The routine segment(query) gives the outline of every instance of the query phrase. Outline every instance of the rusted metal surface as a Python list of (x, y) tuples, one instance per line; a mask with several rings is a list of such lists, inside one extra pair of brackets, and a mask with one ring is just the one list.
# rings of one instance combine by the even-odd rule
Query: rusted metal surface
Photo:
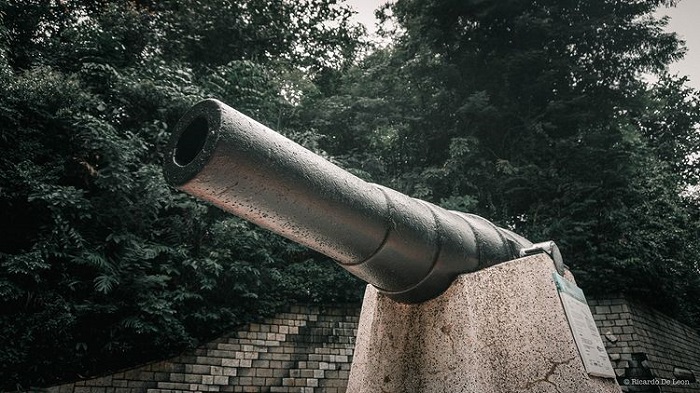
[(173, 134), (165, 164), (165, 174), (168, 181), (177, 188), (263, 227), (333, 258), (348, 271), (376, 287), (382, 292), (398, 301), (412, 303), (430, 299), (444, 291), (458, 274), (473, 271), (521, 256), (521, 250), (533, 247), (531, 242), (478, 216), (446, 210), (427, 202), (409, 197), (391, 189), (364, 181), (217, 100), (206, 100), (196, 105), (182, 117)]

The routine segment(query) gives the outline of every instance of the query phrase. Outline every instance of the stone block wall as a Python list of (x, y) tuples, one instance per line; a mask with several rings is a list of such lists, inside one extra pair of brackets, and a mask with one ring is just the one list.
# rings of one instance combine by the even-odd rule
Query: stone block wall
[[(346, 391), (359, 318), (360, 305), (321, 308), (296, 306), (289, 311), (208, 343), (195, 350), (167, 360), (148, 364), (106, 376), (52, 387), (45, 390), (50, 393), (180, 393), (196, 391), (207, 392), (285, 392), (342, 393)], [(697, 379), (700, 375), (700, 334), (657, 311), (628, 301), (621, 297), (603, 299), (587, 299), (623, 390), (630, 393), (653, 392), (687, 393), (700, 391), (700, 383), (661, 385), (664, 381), (680, 380), (674, 374), (674, 368), (682, 368), (692, 371)], [(658, 380), (660, 385), (633, 385), (624, 381), (633, 379)]]
[(618, 376), (618, 381), (624, 392), (676, 392), (680, 393), (700, 391), (700, 383), (685, 379), (688, 375), (684, 370), (691, 371), (696, 379), (700, 377), (700, 334), (692, 329), (655, 310), (627, 300), (620, 296), (606, 299), (589, 299), (588, 301), (609, 355)]
[(145, 365), (106, 376), (52, 387), (45, 390), (50, 393), (176, 393), (197, 391), (202, 392), (263, 392), (340, 393), (346, 390), (360, 310), (358, 306), (347, 306), (324, 308), (295, 306), (290, 311), (259, 323), (251, 324), (245, 329), (215, 340), (193, 351), (174, 358)]

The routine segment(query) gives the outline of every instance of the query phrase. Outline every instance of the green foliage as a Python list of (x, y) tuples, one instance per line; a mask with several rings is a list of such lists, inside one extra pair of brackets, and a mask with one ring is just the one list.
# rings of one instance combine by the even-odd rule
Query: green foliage
[[(362, 285), (348, 278), (326, 259), (205, 205), (167, 186), (161, 172), (164, 146), (174, 124), (186, 109), (204, 97), (215, 96), (268, 123), (284, 124), (289, 135), (303, 135), (306, 130), (295, 130), (294, 106), (281, 95), (282, 86), (300, 72), (296, 67), (312, 67), (319, 72), (351, 62), (358, 32), (347, 22), (348, 11), (330, 1), (296, 2), (223, 2), (193, 1), (186, 7), (179, 2), (8, 1), (2, 4), (0, 83), (0, 294), (0, 337), (6, 348), (0, 352), (0, 390), (51, 384), (167, 356), (294, 302), (357, 301)], [(334, 54), (319, 63), (316, 50)]]
[[(175, 122), (188, 107), (205, 96), (218, 98), (280, 131), (362, 177), (453, 209), (476, 213), (537, 241), (551, 239), (559, 244), (579, 283), (590, 293), (624, 292), (655, 304), (697, 326), (700, 320), (700, 307), (690, 300), (700, 297), (699, 199), (690, 192), (700, 181), (698, 93), (678, 79), (663, 74), (664, 67), (684, 53), (676, 36), (663, 31), (664, 22), (650, 16), (663, 1), (400, 0), (381, 9), (398, 25), (393, 44), (368, 54), (358, 63), (362, 30), (349, 22), (349, 9), (331, 0), (287, 1), (63, 1), (11, 0), (0, 4), (0, 309), (0, 341), (10, 344), (0, 354), (0, 390), (46, 385), (168, 355), (293, 302), (346, 302), (359, 300), (363, 285), (327, 259), (168, 188), (160, 171), (165, 143)], [(639, 79), (642, 72), (659, 75), (659, 82), (650, 87)]]
[[(666, 76), (663, 68), (685, 52), (675, 34), (663, 31), (665, 21), (653, 18), (652, 11), (665, 2), (659, 0), (637, 1), (486, 1), (400, 0), (382, 10), (385, 19), (391, 14), (396, 28), (395, 45), (371, 54), (344, 76), (334, 95), (314, 104), (308, 120), (323, 134), (322, 147), (333, 155), (355, 157), (372, 179), (418, 197), (476, 213), (537, 241), (555, 239), (580, 283), (589, 293), (623, 292), (658, 306), (697, 327), (700, 308), (692, 301), (700, 276), (697, 265), (698, 204), (686, 190), (698, 183), (699, 94), (683, 84), (685, 79)], [(659, 75), (659, 82), (649, 87), (641, 78), (642, 73)]]
[(317, 70), (329, 67), (342, 67), (352, 60), (359, 43), (357, 39), (362, 30), (358, 27), (351, 25), (348, 19), (352, 13), (347, 7), (334, 1), (303, 0), (299, 1), (278, 1), (256, 0), (216, 2), (205, 0), (193, 0), (186, 2), (169, 0), (153, 2), (148, 7), (157, 14), (156, 19), (163, 32), (159, 42), (165, 59), (183, 59), (197, 67), (216, 67), (226, 65), (233, 61), (248, 60), (261, 64), (285, 62), (295, 66), (310, 67)]

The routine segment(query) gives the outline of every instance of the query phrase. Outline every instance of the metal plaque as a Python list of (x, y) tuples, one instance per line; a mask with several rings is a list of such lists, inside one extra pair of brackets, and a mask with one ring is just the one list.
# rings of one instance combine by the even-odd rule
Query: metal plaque
[(609, 378), (616, 378), (615, 373), (596, 325), (589, 307), (586, 302), (583, 291), (578, 287), (554, 271), (553, 277), (557, 287), (569, 325), (573, 334), (576, 345), (587, 373), (595, 376)]

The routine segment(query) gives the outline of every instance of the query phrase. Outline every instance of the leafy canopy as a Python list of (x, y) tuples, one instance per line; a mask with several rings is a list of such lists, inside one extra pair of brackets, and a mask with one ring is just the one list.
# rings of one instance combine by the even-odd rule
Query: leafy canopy
[[(324, 134), (321, 147), (364, 170), (369, 178), (445, 206), (474, 212), (537, 241), (556, 240), (581, 286), (589, 293), (627, 293), (697, 326), (700, 319), (700, 308), (691, 300), (698, 297), (698, 200), (687, 191), (698, 185), (699, 118), (698, 93), (686, 85), (683, 78), (666, 75), (666, 66), (685, 53), (677, 35), (663, 31), (667, 20), (654, 18), (653, 11), (666, 3), (661, 1), (573, 0), (511, 0), (399, 0), (379, 12), (397, 26), (394, 45), (373, 53), (345, 75), (335, 95), (320, 100), (321, 115), (307, 114), (308, 121)], [(646, 73), (658, 76), (659, 81), (651, 86), (643, 80)]]
[(0, 297), (0, 341), (7, 344), (0, 354), (0, 389), (14, 390), (91, 375), (169, 355), (293, 302), (356, 301), (362, 286), (324, 258), (198, 202), (166, 186), (161, 170), (165, 143), (175, 122), (193, 103), (205, 97), (217, 97), (293, 136), (304, 134), (295, 128), (294, 106), (280, 94), (291, 74), (337, 72), (350, 63), (359, 44), (359, 29), (348, 22), (350, 10), (331, 1), (203, 1), (114, 2), (10, 0), (1, 6), (0, 85)]

